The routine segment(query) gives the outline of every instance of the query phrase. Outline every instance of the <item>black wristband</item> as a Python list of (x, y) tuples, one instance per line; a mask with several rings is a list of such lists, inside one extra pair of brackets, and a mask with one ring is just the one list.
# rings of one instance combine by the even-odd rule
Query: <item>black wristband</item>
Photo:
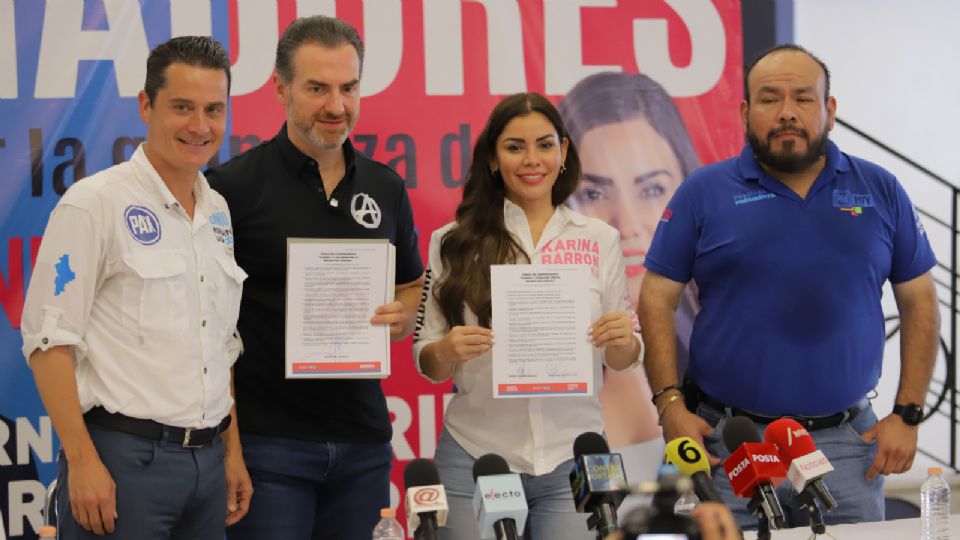
[(667, 392), (671, 390), (676, 390), (682, 392), (682, 387), (678, 384), (673, 384), (660, 389), (652, 395), (652, 400), (656, 406), (656, 400)]

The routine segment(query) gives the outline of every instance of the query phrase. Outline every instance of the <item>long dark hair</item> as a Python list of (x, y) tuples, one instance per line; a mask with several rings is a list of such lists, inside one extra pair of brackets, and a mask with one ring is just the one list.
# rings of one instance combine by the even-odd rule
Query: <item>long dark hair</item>
[(444, 276), (433, 290), (442, 314), (450, 327), (464, 324), (464, 306), (468, 307), (478, 317), (479, 325), (489, 327), (492, 314), (490, 292), (490, 266), (496, 264), (509, 264), (529, 261), (529, 257), (518, 241), (506, 228), (503, 211), (506, 190), (500, 172), (491, 172), (491, 165), (496, 156), (497, 140), (507, 125), (513, 118), (539, 112), (553, 125), (560, 140), (569, 140), (564, 166), (552, 188), (551, 201), (554, 207), (564, 203), (577, 187), (581, 174), (579, 157), (557, 110), (544, 96), (534, 93), (520, 93), (505, 98), (492, 111), (474, 146), (472, 163), (467, 173), (462, 200), (456, 211), (456, 225), (445, 234), (441, 242), (440, 253)]

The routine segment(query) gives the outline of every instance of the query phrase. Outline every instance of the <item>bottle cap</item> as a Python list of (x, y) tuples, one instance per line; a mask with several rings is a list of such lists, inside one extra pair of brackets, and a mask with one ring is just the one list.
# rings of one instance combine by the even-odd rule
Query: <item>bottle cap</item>
[(55, 526), (48, 525), (40, 528), (38, 534), (41, 538), (46, 537), (55, 538), (57, 534), (57, 530)]
[(392, 508), (383, 508), (380, 512), (381, 518), (395, 518), (396, 514), (396, 510)]
[(939, 467), (929, 467), (928, 470), (928, 474), (931, 475), (939, 475), (942, 473), (942, 469)]

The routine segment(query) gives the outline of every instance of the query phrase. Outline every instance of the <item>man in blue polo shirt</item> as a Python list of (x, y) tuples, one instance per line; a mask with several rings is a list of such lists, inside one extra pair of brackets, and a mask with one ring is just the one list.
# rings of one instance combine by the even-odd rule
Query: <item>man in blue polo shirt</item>
[[(910, 469), (917, 445), (917, 426), (935, 358), (940, 325), (931, 269), (937, 263), (910, 199), (893, 175), (874, 164), (841, 152), (827, 136), (834, 123), (836, 99), (829, 95), (829, 72), (824, 63), (802, 48), (784, 44), (765, 52), (746, 70), (746, 98), (740, 110), (749, 143), (738, 157), (697, 170), (681, 185), (663, 215), (645, 263), (648, 270), (638, 305), (647, 349), (645, 363), (666, 440), (687, 435), (704, 443), (714, 465), (729, 454), (720, 438), (726, 420), (733, 415), (750, 416), (761, 430), (779, 416), (793, 416), (803, 423), (836, 470), (823, 479), (840, 506), (824, 516), (829, 523), (883, 520), (882, 476)], [(889, 279), (901, 317), (901, 372), (895, 410), (878, 422), (866, 398), (880, 377), (884, 339), (881, 288)], [(676, 374), (673, 312), (686, 282), (696, 281), (702, 308), (694, 324), (687, 384), (681, 390)], [(735, 501), (722, 470), (715, 482), (743, 526), (757, 525), (742, 501)], [(789, 482), (778, 490), (789, 526), (807, 523), (807, 513), (790, 502)]]

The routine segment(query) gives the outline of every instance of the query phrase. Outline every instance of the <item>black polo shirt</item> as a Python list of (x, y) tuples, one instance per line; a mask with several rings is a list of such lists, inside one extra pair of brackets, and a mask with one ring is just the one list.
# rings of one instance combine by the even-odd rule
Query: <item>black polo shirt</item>
[(233, 219), (236, 261), (249, 275), (244, 285), (238, 326), (245, 348), (234, 369), (235, 389), (241, 432), (314, 441), (372, 443), (389, 441), (392, 433), (386, 402), (379, 380), (286, 380), (284, 374), (286, 255), (288, 237), (387, 239), (396, 247), (396, 283), (407, 283), (418, 279), (423, 272), (411, 205), (402, 179), (391, 168), (371, 160), (355, 150), (348, 139), (344, 145), (346, 173), (328, 200), (315, 162), (290, 143), (285, 123), (276, 137), (205, 173), (212, 187), (226, 198)]

